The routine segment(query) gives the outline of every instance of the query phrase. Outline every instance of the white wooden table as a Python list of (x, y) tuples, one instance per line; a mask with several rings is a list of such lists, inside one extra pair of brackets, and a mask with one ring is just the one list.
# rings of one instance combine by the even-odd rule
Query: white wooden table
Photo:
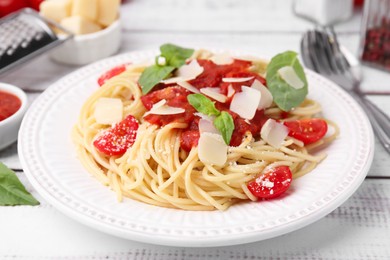
[[(0, 154), (0, 160), (14, 170), (30, 192), (42, 203), (38, 207), (0, 207), (0, 258), (35, 259), (190, 259), (390, 259), (390, 157), (377, 142), (373, 164), (363, 184), (353, 196), (341, 206), (323, 219), (302, 229), (283, 236), (251, 244), (216, 248), (178, 248), (158, 246), (139, 243), (118, 238), (93, 230), (63, 215), (40, 197), (28, 182), (20, 165), (15, 144)], [(171, 42), (182, 46), (201, 47), (214, 47), (247, 50), (257, 54), (269, 57), (276, 53), (289, 49), (299, 51), (299, 44), (302, 33), (313, 25), (294, 16), (291, 11), (291, 1), (283, 0), (225, 0), (221, 1), (213, 0), (131, 0), (122, 5), (121, 16), (123, 23), (123, 40), (120, 52), (147, 49), (157, 49), (162, 43)], [(6, 82), (22, 87), (28, 94), (31, 102), (52, 83), (77, 68), (54, 63), (44, 54), (30, 63), (0, 78), (1, 82)], [(364, 78), (363, 89), (374, 103), (390, 115), (390, 74), (364, 67)], [(359, 41), (360, 14), (358, 11), (352, 19), (336, 27), (341, 43), (356, 53)]]

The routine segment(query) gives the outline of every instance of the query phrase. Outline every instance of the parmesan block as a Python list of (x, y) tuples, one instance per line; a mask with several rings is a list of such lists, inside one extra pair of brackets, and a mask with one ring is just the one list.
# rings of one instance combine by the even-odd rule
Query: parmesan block
[(98, 23), (104, 26), (108, 26), (112, 24), (118, 17), (118, 13), (120, 2), (120, 0), (97, 0), (98, 2), (98, 20), (97, 18)]
[(198, 153), (200, 161), (206, 164), (214, 165), (218, 166), (222, 166), (226, 163), (227, 159), (227, 155), (228, 147), (225, 143), (221, 135), (210, 133), (205, 132), (200, 135), (198, 146)]
[(73, 16), (62, 19), (62, 20), (60, 24), (75, 34), (79, 35), (82, 34), (94, 33), (102, 29), (98, 24), (94, 23), (87, 19), (81, 16)]
[(71, 11), (71, 0), (55, 0), (57, 1), (51, 0), (53, 1), (43, 1), (40, 5), (40, 13), (41, 15), (58, 23), (63, 19), (69, 16)]
[(121, 100), (116, 98), (99, 98), (96, 103), (95, 108), (94, 114), (96, 122), (100, 124), (108, 124), (108, 125), (116, 123), (122, 121), (123, 115), (123, 104)]
[[(98, 8), (98, 0), (73, 0), (73, 4), (71, 14), (71, 16), (81, 16), (91, 21), (95, 21), (97, 20)], [(110, 0), (111, 3), (112, 0)]]
[(230, 105), (230, 110), (238, 114), (242, 118), (251, 120), (254, 116), (259, 105), (260, 99), (261, 99), (261, 95), (260, 91), (256, 90), (256, 89), (245, 86), (242, 86), (242, 92), (237, 93), (234, 95)]
[(298, 76), (295, 71), (293, 67), (289, 66), (287, 66), (280, 68), (278, 71), (279, 76), (290, 86), (296, 89), (299, 89), (304, 87), (304, 83)]
[(279, 123), (273, 119), (268, 119), (264, 125), (262, 127), (260, 134), (262, 139), (269, 144), (275, 148), (280, 148), (283, 143), (289, 132), (289, 130), (284, 124), (280, 123)]

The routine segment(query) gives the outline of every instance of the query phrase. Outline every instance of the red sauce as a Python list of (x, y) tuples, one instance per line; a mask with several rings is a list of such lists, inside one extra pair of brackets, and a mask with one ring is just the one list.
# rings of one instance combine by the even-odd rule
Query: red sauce
[(18, 111), (21, 106), (21, 102), (19, 98), (14, 95), (0, 90), (0, 122), (6, 119), (14, 114)]
[[(173, 107), (179, 107), (185, 109), (184, 113), (173, 115), (155, 115), (151, 114), (145, 117), (148, 122), (154, 124), (161, 126), (174, 122), (183, 122), (189, 125), (181, 134), (181, 148), (189, 152), (193, 146), (197, 146), (200, 135), (198, 127), (199, 117), (194, 115), (197, 111), (188, 103), (187, 96), (192, 93), (185, 89), (180, 87), (175, 87), (163, 84), (159, 84), (154, 91), (141, 97), (142, 102), (149, 111), (154, 104), (163, 99), (167, 100), (167, 105)], [(266, 80), (254, 72), (247, 71), (252, 62), (237, 60), (232, 64), (226, 65), (217, 65), (209, 60), (198, 60), (198, 63), (204, 68), (204, 72), (195, 79), (188, 82), (198, 89), (206, 87), (221, 87), (221, 93), (226, 95), (228, 90), (228, 85), (231, 84), (236, 92), (241, 92), (241, 85), (250, 86), (256, 78), (265, 85)], [(234, 120), (235, 128), (229, 145), (236, 146), (240, 145), (246, 132), (250, 132), (257, 137), (262, 126), (268, 118), (264, 114), (263, 110), (257, 111), (253, 119), (247, 122), (235, 113), (229, 110), (231, 99), (225, 103), (215, 102), (216, 108), (221, 111), (225, 111), (231, 114)], [(245, 82), (234, 83), (225, 83), (221, 81), (226, 77), (240, 78), (247, 77), (252, 77), (254, 78)]]

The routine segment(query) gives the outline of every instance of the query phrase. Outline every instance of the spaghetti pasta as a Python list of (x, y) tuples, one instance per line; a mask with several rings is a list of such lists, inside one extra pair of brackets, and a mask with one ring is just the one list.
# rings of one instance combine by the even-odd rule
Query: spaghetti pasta
[[(233, 204), (243, 200), (259, 200), (246, 185), (268, 170), (287, 165), (291, 171), (293, 180), (311, 171), (327, 156), (323, 153), (312, 153), (312, 151), (329, 144), (337, 137), (338, 131), (337, 125), (328, 120), (326, 121), (334, 130), (326, 136), (310, 144), (289, 135), (284, 140), (279, 147), (274, 147), (260, 137), (260, 131), (253, 133), (249, 130), (242, 136), (239, 143), (227, 147), (226, 160), (221, 166), (202, 161), (198, 145), (192, 145), (189, 150), (183, 147), (183, 134), (201, 118), (193, 114), (191, 122), (183, 120), (185, 114), (169, 115), (152, 115), (152, 118), (175, 118), (169, 122), (157, 123), (144, 115), (153, 108), (145, 106), (144, 97), (168, 88), (181, 88), (175, 84), (166, 86), (161, 85), (151, 94), (144, 94), (138, 82), (146, 68), (138, 65), (127, 65), (126, 71), (110, 79), (88, 98), (81, 109), (78, 121), (73, 130), (72, 137), (77, 148), (79, 159), (87, 170), (100, 182), (115, 191), (119, 202), (126, 197), (156, 206), (189, 210), (225, 210)], [(136, 131), (136, 138), (123, 154), (113, 155), (102, 153), (94, 144), (97, 138), (114, 126), (98, 123), (94, 115), (96, 104), (100, 98), (112, 98), (121, 100), (123, 104), (123, 119), (130, 115), (136, 119), (139, 125)], [(279, 122), (315, 118), (321, 111), (321, 106), (315, 100), (306, 99), (291, 111), (285, 112), (274, 103), (262, 112), (263, 118), (273, 118)], [(247, 71), (256, 69), (259, 76), (263, 75), (265, 65), (258, 61), (251, 61)], [(198, 50), (193, 53), (190, 60), (210, 59), (214, 54)], [(234, 120), (236, 132), (240, 126)], [(191, 92), (184, 89), (187, 96)], [(199, 129), (195, 129), (193, 133), (199, 133)], [(196, 88), (202, 89), (193, 82)]]

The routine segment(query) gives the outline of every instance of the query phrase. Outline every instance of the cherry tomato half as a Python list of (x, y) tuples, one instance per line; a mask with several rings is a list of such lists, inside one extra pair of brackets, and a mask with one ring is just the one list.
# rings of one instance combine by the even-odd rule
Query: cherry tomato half
[(109, 70), (104, 73), (99, 77), (98, 82), (99, 86), (101, 86), (108, 80), (117, 75), (118, 75), (126, 70), (126, 65), (129, 65), (127, 64), (121, 64), (123, 65), (119, 65)]
[(132, 146), (136, 139), (138, 127), (139, 125), (136, 119), (131, 115), (129, 115), (123, 120), (109, 129), (104, 131), (93, 143), (97, 150), (102, 153), (111, 156), (122, 155), (126, 152), (128, 148)]
[(251, 193), (258, 198), (265, 199), (270, 199), (275, 198), (279, 196), (285, 192), (289, 187), (291, 183), (292, 179), (292, 174), (288, 166), (278, 166), (267, 171), (252, 181), (248, 182), (247, 186)]
[(305, 119), (290, 121), (285, 121), (283, 124), (289, 128), (289, 136), (293, 137), (303, 142), (305, 145), (313, 143), (321, 139), (327, 132), (328, 127), (326, 121), (322, 119), (317, 118)]

